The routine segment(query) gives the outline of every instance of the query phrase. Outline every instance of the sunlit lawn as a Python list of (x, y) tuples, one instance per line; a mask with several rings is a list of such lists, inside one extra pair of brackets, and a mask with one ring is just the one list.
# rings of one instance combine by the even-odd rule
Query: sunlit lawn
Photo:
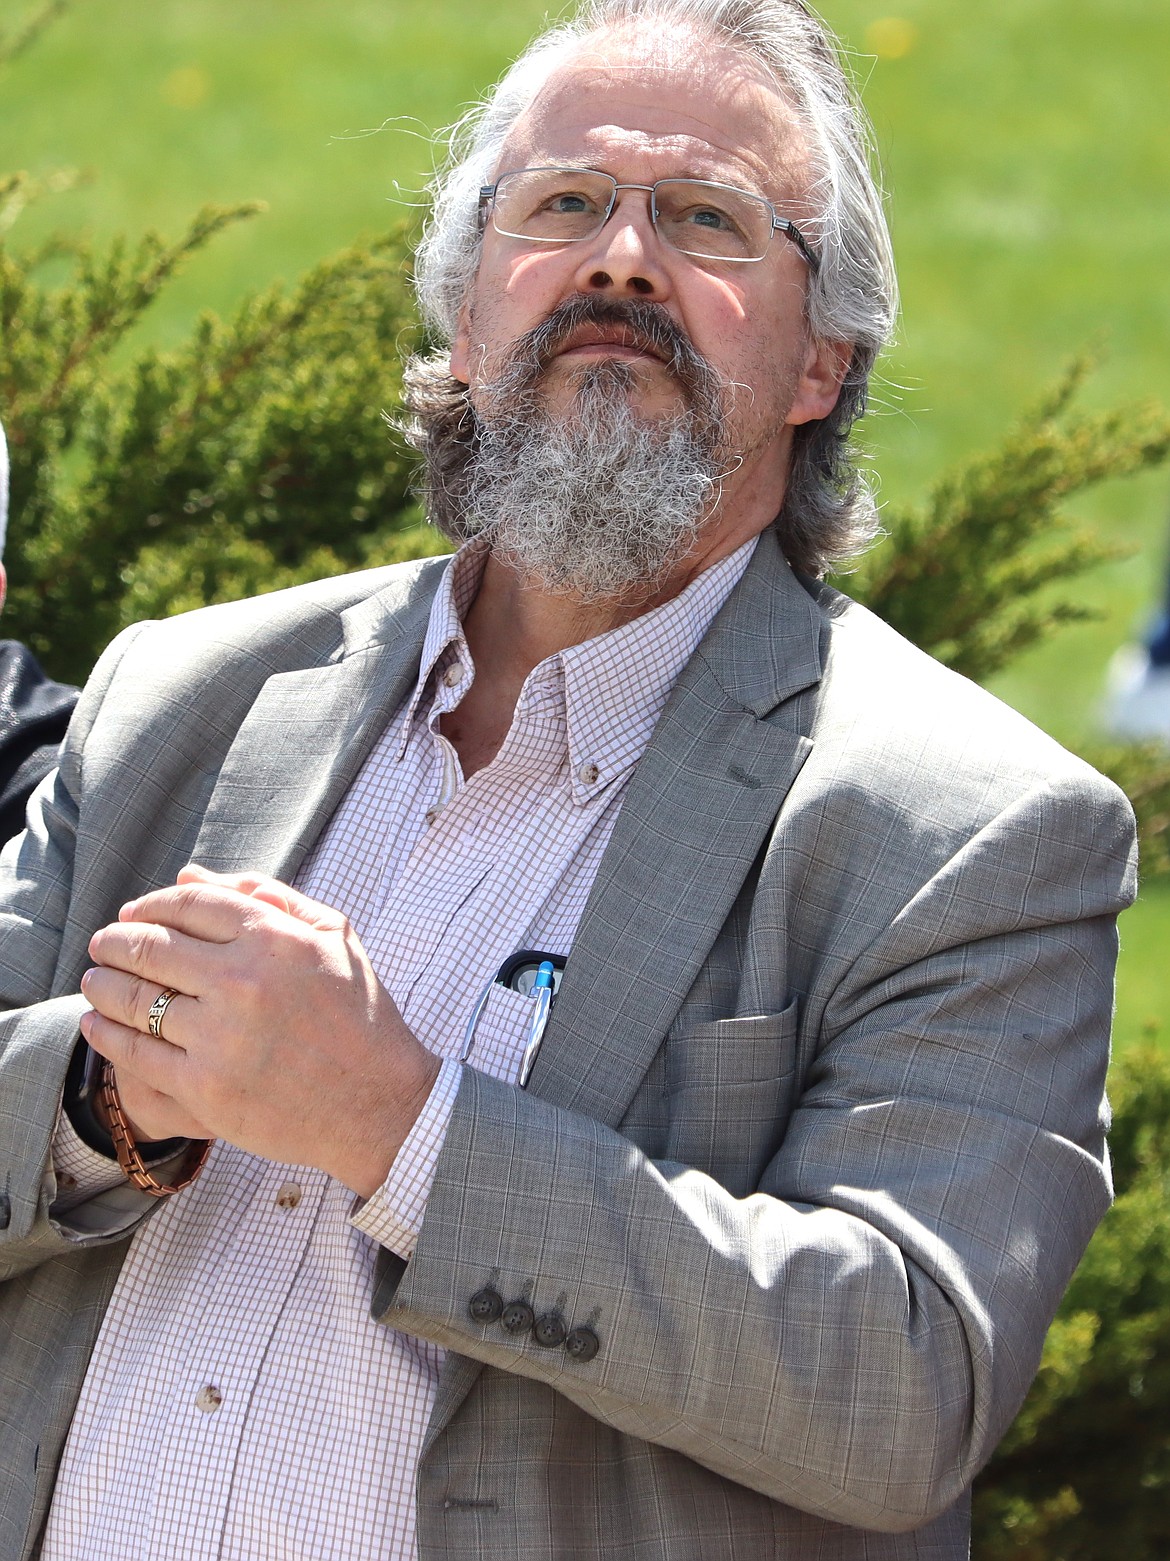
[[(825, 0), (822, 8), (855, 50), (890, 175), (892, 218), (902, 266), (906, 318), (869, 435), (889, 503), (911, 503), (946, 465), (995, 440), (1074, 352), (1093, 342), (1106, 354), (1086, 397), (1097, 406), (1152, 396), (1170, 403), (1169, 146), (1164, 110), (1170, 7), (1152, 0)], [(31, 240), (57, 226), (109, 234), (155, 225), (172, 234), (201, 201), (267, 200), (268, 214), (220, 239), (163, 298), (146, 328), (162, 342), (178, 338), (201, 306), (225, 310), (246, 290), (288, 276), (359, 234), (374, 232), (420, 190), (432, 161), (426, 132), (453, 119), (540, 21), (544, 5), (518, 0), (490, 11), (474, 0), (168, 0), (129, 7), (118, 0), (79, 0), (74, 11), (0, 79), (0, 168), (90, 168), (93, 182), (28, 212), (15, 234)], [(1072, 745), (1091, 735), (1104, 669), (1112, 650), (1142, 622), (1158, 586), (1170, 499), (1170, 472), (1099, 491), (1078, 512), (1135, 556), (1100, 570), (1081, 589), (1103, 616), (1029, 655), (995, 684), (997, 691)], [(1118, 1038), (1123, 1045), (1154, 1020), (1170, 1035), (1164, 952), (1170, 945), (1170, 892), (1152, 887), (1125, 922)]]

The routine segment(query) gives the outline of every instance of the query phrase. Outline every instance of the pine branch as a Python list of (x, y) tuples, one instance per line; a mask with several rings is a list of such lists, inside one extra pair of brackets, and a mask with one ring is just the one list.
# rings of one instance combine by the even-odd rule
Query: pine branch
[(29, 49), (46, 29), (69, 8), (69, 0), (43, 0), (42, 4), (13, 32), (7, 35), (0, 35), (0, 65), (11, 62)]
[(168, 247), (156, 233), (145, 234), (132, 256), (127, 257), (123, 243), (116, 241), (101, 262), (88, 251), (80, 256), (78, 285), (83, 327), (63, 356), (55, 380), (43, 391), (42, 410), (49, 413), (57, 406), (73, 374), (83, 362), (91, 373), (97, 361), (107, 357), (182, 263), (223, 230), (264, 210), (263, 204), (254, 202), (230, 207), (204, 206), (196, 215), (184, 236)]
[(1160, 463), (1170, 455), (1170, 417), (1150, 404), (1102, 414), (1073, 415), (1072, 402), (1091, 364), (1083, 358), (1074, 363), (997, 450), (976, 459), (938, 484), (922, 509), (887, 517), (887, 538), (846, 584), (849, 590), (924, 649), (969, 676), (984, 678), (1058, 625), (1086, 617), (1084, 605), (1051, 594), (1051, 586), (1119, 555), (1119, 551), (1070, 526), (1059, 508), (1065, 499), (1109, 478), (1128, 475)]
[(35, 178), (22, 171), (0, 175), (0, 240), (10, 230), (26, 208), (46, 195), (62, 193), (88, 181), (88, 176), (76, 169), (61, 169), (44, 178)]

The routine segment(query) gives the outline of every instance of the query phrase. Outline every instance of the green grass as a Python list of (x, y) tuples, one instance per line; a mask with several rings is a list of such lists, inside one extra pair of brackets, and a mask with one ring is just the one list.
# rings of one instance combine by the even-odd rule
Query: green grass
[[(890, 505), (911, 504), (945, 466), (993, 442), (1077, 350), (1096, 342), (1106, 354), (1086, 397), (1099, 406), (1150, 397), (1170, 403), (1169, 140), (1165, 127), (1165, 61), (1170, 58), (1170, 7), (1160, 0), (833, 0), (822, 0), (822, 10), (853, 50), (886, 161), (906, 313), (867, 438)], [(163, 343), (182, 336), (201, 307), (225, 310), (244, 292), (300, 270), (359, 234), (375, 232), (423, 187), (433, 157), (425, 132), (454, 118), (537, 27), (546, 7), (524, 0), (489, 10), (475, 0), (161, 0), (130, 7), (118, 0), (81, 0), (30, 54), (0, 74), (0, 168), (93, 170), (88, 186), (48, 199), (22, 219), (16, 235), (31, 241), (59, 226), (107, 235), (153, 225), (173, 234), (200, 202), (264, 198), (269, 212), (225, 236), (164, 295), (143, 329)], [(1073, 746), (1091, 736), (1107, 658), (1142, 622), (1157, 594), (1167, 542), (1170, 474), (1157, 474), (1087, 496), (1077, 513), (1134, 556), (1096, 571), (1081, 591), (1102, 616), (1033, 651), (993, 683), (997, 692)], [(1162, 977), (1162, 951), (1170, 946), (1170, 891), (1150, 888), (1124, 922), (1118, 1038), (1122, 1045), (1152, 1019), (1170, 1036), (1170, 987)], [(0, 8), (0, 26), (22, 14), (11, 0)]]
[(324, 0), (153, 0), (149, 6), (126, 7), (117, 0), (78, 0), (74, 10), (0, 80), (5, 126), (0, 165), (41, 172), (65, 165), (95, 171), (89, 187), (44, 205), (21, 222), (31, 237), (63, 222), (106, 234), (152, 225), (173, 233), (202, 201), (266, 200), (266, 217), (226, 237), (162, 298), (150, 329), (164, 341), (182, 332), (198, 307), (227, 308), (245, 290), (298, 272), (359, 234), (377, 232), (418, 195), (433, 161), (426, 131), (453, 118), (503, 64), (542, 14), (539, 6), (517, 4), (495, 19), (473, 3), (328, 3)]

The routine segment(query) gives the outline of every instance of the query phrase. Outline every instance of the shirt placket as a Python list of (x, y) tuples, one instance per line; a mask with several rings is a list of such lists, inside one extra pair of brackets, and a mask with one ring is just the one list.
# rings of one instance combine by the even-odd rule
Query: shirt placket
[[(201, 1504), (201, 1542), (192, 1543), (189, 1530), (181, 1531), (193, 1555), (220, 1556), (234, 1477), (253, 1395), (275, 1330), (312, 1240), (328, 1176), (303, 1167), (262, 1163), (264, 1171), (250, 1206), (237, 1226), (228, 1256), (201, 1308), (192, 1308), (187, 1338), (197, 1338), (201, 1345), (187, 1355), (175, 1384), (175, 1416), (161, 1472), (156, 1527), (183, 1506), (192, 1463), (190, 1442), (197, 1441), (201, 1485), (208, 1493)], [(208, 1310), (225, 1316), (225, 1327), (208, 1330), (197, 1318)], [(159, 1556), (169, 1552), (166, 1544), (158, 1546)], [(219, 1341), (236, 1335), (229, 1347)]]
[[(260, 1161), (231, 1149), (220, 1158), (219, 1173), (224, 1178), (259, 1169), (255, 1191), (219, 1261), (188, 1274), (189, 1284), (173, 1297), (174, 1311), (157, 1347), (150, 1375), (160, 1421), (158, 1444), (161, 1449), (151, 1527), (142, 1552), (153, 1555), (186, 1554), (212, 1557), (220, 1555), (235, 1471), (255, 1389), (274, 1333), (309, 1247), (327, 1181), (322, 1172)], [(233, 1332), (227, 1337), (200, 1326), (203, 1315), (233, 1317)], [(193, 1490), (189, 1471), (194, 1464), (201, 1471), (198, 1484)]]
[[(549, 666), (522, 698), (512, 729), (496, 760), (478, 773), (450, 800), (416, 850), (387, 907), (383, 936), (390, 945), (413, 933), (415, 944), (411, 975), (402, 995), (404, 1017), (431, 1049), (446, 1057), (460, 1054), (471, 1010), (505, 958), (521, 947), (537, 913), (553, 891), (605, 800), (600, 797), (565, 813), (567, 751), (563, 695), (557, 667)], [(443, 892), (424, 939), (419, 937), (418, 903), (441, 884)], [(523, 1025), (517, 1027), (513, 1047), (523, 1047)], [(517, 817), (525, 820), (523, 831), (515, 827)]]

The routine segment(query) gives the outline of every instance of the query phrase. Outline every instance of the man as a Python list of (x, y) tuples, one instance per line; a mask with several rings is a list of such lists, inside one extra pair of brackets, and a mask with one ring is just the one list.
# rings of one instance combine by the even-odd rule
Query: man
[[(79, 691), (48, 679), (26, 646), (16, 641), (0, 640), (0, 843), (23, 829), (25, 807), (32, 790), (55, 766), (58, 749)], [(6, 538), (9, 492), (9, 469), (6, 437), (0, 424), (0, 555)], [(6, 570), (0, 560), (0, 611), (6, 595)]]
[[(794, 0), (609, 0), (537, 44), (495, 91), (443, 183), (419, 271), (424, 304), (450, 348), (412, 369), (410, 399), (434, 517), (467, 543), (455, 559), (375, 572), (132, 630), (107, 654), (83, 696), (52, 792), (9, 864), (4, 1061), (5, 1151), (3, 1557), (672, 1557), (954, 1558), (967, 1554), (966, 1488), (1021, 1402), (1059, 1295), (1108, 1197), (1102, 1107), (1116, 913), (1133, 895), (1129, 809), (1107, 782), (814, 578), (873, 526), (842, 445), (894, 306), (884, 227), (850, 93), (820, 28)], [(79, 1029), (104, 1067), (69, 1071)]]

